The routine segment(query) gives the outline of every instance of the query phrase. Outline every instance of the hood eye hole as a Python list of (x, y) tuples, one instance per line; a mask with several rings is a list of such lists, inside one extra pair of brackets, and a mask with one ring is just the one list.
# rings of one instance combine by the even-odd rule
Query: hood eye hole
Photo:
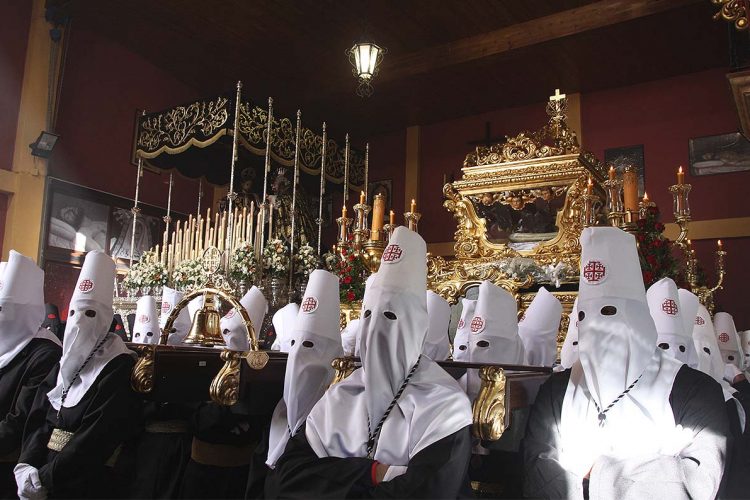
[(69, 315), (69, 316), (73, 316), (75, 313), (75, 311), (74, 310), (70, 310)]
[(390, 320), (396, 320), (397, 318), (396, 314), (390, 311), (386, 311), (383, 313), (386, 318)]
[(96, 311), (94, 310), (86, 310), (85, 313), (86, 316), (91, 318), (96, 317)]
[(302, 342), (302, 346), (308, 348), (310, 348), (314, 347), (314, 343), (311, 341), (307, 340)]
[(482, 347), (487, 347), (489, 346), (489, 342), (485, 340), (479, 340), (481, 341), (477, 342), (477, 346)]
[(459, 350), (464, 351), (468, 348), (467, 347), (466, 345), (459, 345)]
[(709, 348), (704, 346), (703, 351), (709, 355), (711, 354), (711, 352)]
[(611, 316), (616, 314), (617, 313), (617, 309), (616, 307), (611, 305), (607, 305), (607, 306), (602, 307), (600, 313), (605, 316)]
[(578, 321), (583, 321), (583, 320), (585, 317), (585, 312), (583, 311), (578, 311)]
[(140, 332), (136, 332), (135, 334), (135, 338), (139, 338), (140, 336)]
[(578, 341), (574, 341), (573, 340), (572, 345), (576, 346), (578, 345)]
[(684, 345), (680, 345), (679, 348), (680, 352), (684, 352), (683, 353), (687, 350), (686, 349)]
[(224, 329), (223, 332), (224, 335), (226, 335), (230, 333), (230, 330), (228, 329)]
[(661, 343), (657, 345), (659, 346), (658, 347), (664, 350), (668, 350), (670, 347), (668, 343)]
[(734, 356), (730, 355), (729, 357), (728, 355), (728, 360), (730, 361), (734, 361)]
[(364, 314), (364, 318), (369, 318), (371, 315), (371, 310), (366, 310)]
[(147, 331), (146, 336), (151, 337), (153, 336), (153, 332), (148, 332)]
[(296, 340), (292, 339), (290, 345), (293, 346), (295, 345), (295, 341)]

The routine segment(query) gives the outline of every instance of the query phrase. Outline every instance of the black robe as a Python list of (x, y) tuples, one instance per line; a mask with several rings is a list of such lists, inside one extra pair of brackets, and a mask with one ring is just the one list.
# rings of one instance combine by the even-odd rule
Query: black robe
[[(747, 498), (750, 494), (750, 397), (740, 392), (734, 392), (734, 399), (727, 400), (725, 404), (730, 424), (731, 440), (728, 444), (727, 462), (719, 498), (732, 499)], [(739, 411), (735, 400), (740, 403), (745, 413), (745, 422), (739, 421), (742, 417)], [(742, 430), (744, 423), (744, 433)]]
[(253, 451), (260, 440), (265, 422), (267, 418), (252, 415), (238, 405), (230, 407), (221, 406), (213, 402), (201, 403), (193, 415), (192, 427), (195, 439), (214, 445), (231, 446), (234, 452), (244, 457), (238, 465), (224, 466), (200, 463), (192, 455), (186, 467), (180, 495), (183, 498), (244, 498), (248, 480), (248, 473)]
[[(127, 498), (178, 498), (187, 464), (190, 457), (192, 434), (188, 426), (193, 409), (186, 405), (168, 403), (144, 402), (142, 408), (142, 418), (138, 423), (138, 431), (136, 436), (124, 445), (116, 467), (119, 477), (128, 479), (122, 488)], [(186, 430), (179, 432), (164, 432), (150, 428), (155, 424), (184, 424)]]
[[(525, 465), (524, 495), (528, 498), (563, 498), (573, 486), (583, 493), (588, 486), (586, 480), (582, 484), (576, 484), (581, 478), (566, 471), (559, 462), (559, 451), (554, 444), (560, 442), (559, 428), (563, 402), (571, 370), (554, 374), (541, 386), (531, 411), (523, 446)], [(729, 439), (730, 432), (726, 409), (720, 385), (707, 375), (684, 365), (679, 370), (673, 384), (669, 399), (675, 422), (687, 429), (693, 429), (696, 434), (693, 442), (698, 448), (720, 446)], [(699, 484), (709, 477), (720, 480), (721, 470), (705, 469), (711, 465), (701, 463), (699, 458), (683, 457), (695, 473), (681, 480), (683, 484), (675, 485), (673, 477), (662, 470), (658, 464), (647, 470), (639, 470), (637, 480), (633, 479), (628, 483), (637, 491), (648, 489), (654, 498), (669, 498), (668, 492)], [(618, 487), (627, 482), (630, 478), (619, 476)], [(619, 490), (619, 495), (634, 494), (625, 487), (625, 491)], [(690, 493), (683, 489), (684, 494)]]
[(18, 353), (11, 362), (0, 370), (0, 415), (4, 415), (4, 419), (0, 422), (0, 498), (14, 498), (17, 490), (13, 472), (21, 448), (24, 426), (32, 406), (38, 386), (44, 380), (61, 357), (61, 347), (48, 339), (36, 338), (30, 341), (25, 348)]
[(455, 498), (468, 492), (467, 473), (471, 451), (471, 438), (468, 426), (428, 446), (415, 455), (408, 463), (408, 469), (404, 474), (389, 481), (374, 484), (371, 477), (373, 459), (354, 457), (350, 458), (318, 457), (307, 442), (304, 425), (288, 443), (284, 453), (277, 462), (274, 472), (274, 481), (266, 481), (266, 498), (371, 498), (375, 497), (396, 498)]
[[(46, 394), (56, 386), (59, 365), (54, 368), (38, 388), (24, 434), (24, 441), (19, 461), (38, 468), (41, 483), (46, 489), (49, 497), (66, 498), (109, 498), (118, 497), (122, 494), (116, 485), (121, 484), (114, 475), (112, 467), (106, 465), (123, 441), (131, 437), (133, 427), (138, 417), (138, 400), (130, 385), (130, 377), (135, 361), (131, 355), (123, 354), (112, 359), (102, 370), (94, 383), (75, 406), (68, 408), (62, 407), (59, 414), (49, 402)], [(60, 452), (49, 450), (47, 444), (55, 427), (75, 434)]]

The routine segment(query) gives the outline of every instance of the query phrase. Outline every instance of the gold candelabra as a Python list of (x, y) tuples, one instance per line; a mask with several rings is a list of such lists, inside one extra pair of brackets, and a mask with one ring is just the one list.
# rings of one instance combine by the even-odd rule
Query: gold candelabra
[(680, 229), (680, 233), (674, 243), (684, 251), (688, 250), (686, 244), (688, 229), (688, 224), (691, 219), (688, 197), (691, 189), (691, 185), (680, 182), (677, 184), (670, 186), (669, 190), (673, 196), (673, 212), (676, 222)]
[(725, 258), (727, 253), (723, 248), (721, 240), (718, 240), (718, 248), (715, 254), (715, 263), (717, 274), (717, 280), (715, 285), (701, 284), (699, 279), (698, 262), (690, 240), (686, 240), (685, 247), (687, 259), (686, 264), (686, 278), (691, 290), (699, 299), (702, 304), (713, 314), (715, 308), (714, 295), (718, 290), (723, 289), (723, 285), (726, 274), (725, 263)]

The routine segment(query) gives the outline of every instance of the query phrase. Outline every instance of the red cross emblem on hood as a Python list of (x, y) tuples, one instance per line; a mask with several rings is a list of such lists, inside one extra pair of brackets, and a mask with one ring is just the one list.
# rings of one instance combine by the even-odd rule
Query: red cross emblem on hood
[(483, 318), (479, 316), (475, 316), (472, 320), (470, 324), (470, 326), (472, 333), (476, 333), (480, 332), (484, 329), (485, 323), (484, 319)]
[(382, 255), (382, 261), (387, 263), (391, 263), (399, 261), (402, 257), (403, 251), (399, 245), (395, 244), (391, 244), (387, 246)]
[(698, 325), (703, 325), (705, 324), (705, 320), (700, 316), (696, 316), (695, 320), (695, 324)]
[(301, 308), (303, 313), (309, 313), (313, 312), (317, 309), (318, 305), (318, 300), (314, 297), (311, 296), (304, 299), (302, 303)]
[(84, 293), (89, 293), (94, 287), (94, 283), (92, 280), (88, 279), (83, 279), (79, 284), (79, 290)]
[(163, 314), (167, 314), (172, 309), (172, 305), (168, 302), (162, 302), (162, 308), (161, 306), (162, 312)]
[(724, 332), (723, 332), (719, 335), (719, 339), (722, 343), (726, 343), (728, 342), (730, 338), (728, 334)]
[(672, 299), (665, 299), (661, 305), (662, 311), (669, 315), (674, 316), (678, 313), (678, 307), (676, 302)]
[(583, 270), (583, 275), (586, 281), (590, 284), (597, 284), (601, 282), (606, 276), (606, 266), (599, 261), (595, 260), (590, 260), (592, 261), (588, 261)]
[(149, 320), (149, 316), (145, 314), (144, 314), (139, 317), (140, 324), (141, 323), (147, 323)]

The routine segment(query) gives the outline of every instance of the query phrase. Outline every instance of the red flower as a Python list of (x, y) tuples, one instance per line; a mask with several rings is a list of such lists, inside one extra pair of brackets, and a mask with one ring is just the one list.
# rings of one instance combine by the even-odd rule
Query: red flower
[(352, 262), (355, 260), (355, 256), (353, 254), (349, 256), (349, 261), (353, 261)]
[(343, 280), (343, 283), (345, 284), (349, 284), (353, 281), (352, 280), (351, 276), (345, 276)]
[(354, 301), (355, 297), (354, 293), (352, 291), (348, 291), (346, 297), (347, 297), (347, 301), (350, 302)]
[(649, 265), (649, 266), (653, 268), (657, 266), (657, 261), (655, 256), (653, 255), (647, 255), (646, 258), (646, 260)]
[(653, 280), (653, 274), (649, 271), (644, 271), (643, 274), (643, 279), (646, 286), (650, 285)]
[(664, 224), (660, 222), (657, 222), (655, 225), (655, 229), (659, 232), (663, 232), (665, 228)]

